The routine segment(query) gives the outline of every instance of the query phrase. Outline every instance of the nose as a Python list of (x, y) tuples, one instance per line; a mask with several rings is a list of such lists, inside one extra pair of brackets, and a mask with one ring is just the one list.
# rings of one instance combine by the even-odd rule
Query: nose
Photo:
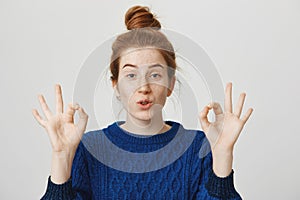
[(151, 89), (149, 84), (147, 80), (146, 79), (145, 77), (143, 80), (143, 81), (140, 82), (140, 86), (138, 88), (138, 92), (140, 93), (147, 94), (151, 92)]

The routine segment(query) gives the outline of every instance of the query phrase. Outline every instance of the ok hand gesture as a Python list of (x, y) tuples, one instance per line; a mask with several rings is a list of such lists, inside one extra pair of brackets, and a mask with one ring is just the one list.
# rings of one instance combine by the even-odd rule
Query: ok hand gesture
[[(70, 102), (66, 111), (64, 112), (63, 108), (64, 108), (62, 96), (61, 86), (58, 84), (55, 85), (56, 99), (56, 112), (55, 114), (51, 112), (42, 94), (38, 96), (40, 104), (45, 115), (45, 119), (42, 118), (36, 109), (33, 109), (32, 112), (35, 118), (40, 125), (45, 128), (49, 136), (53, 152), (56, 153), (75, 151), (80, 141), (82, 136), (85, 131), (88, 119), (88, 116), (83, 109), (83, 108), (78, 105), (74, 105)], [(74, 124), (74, 115), (77, 109), (79, 113), (79, 120), (77, 124)]]
[[(226, 86), (225, 95), (225, 112), (223, 113), (222, 109), (219, 103), (213, 102), (207, 106), (200, 112), (199, 119), (202, 127), (211, 147), (213, 159), (213, 170), (216, 175), (220, 177), (225, 177), (229, 175), (232, 171), (233, 159), (233, 149), (236, 142), (244, 126), (251, 114), (253, 110), (252, 108), (249, 108), (245, 115), (240, 119), (245, 98), (245, 93), (240, 94), (238, 102), (233, 113), (232, 108), (232, 83), (228, 83)], [(207, 116), (210, 109), (213, 109), (215, 116), (215, 122), (209, 122)]]
[[(233, 113), (232, 108), (232, 83), (227, 83), (225, 93), (225, 112), (223, 112), (221, 107), (219, 103), (213, 102), (207, 106), (204, 107), (199, 116), (200, 123), (209, 141), (213, 151), (217, 149), (224, 151), (232, 151), (235, 143), (237, 140), (244, 126), (251, 114), (254, 109), (250, 108), (248, 110), (242, 118), (240, 118), (242, 111), (245, 98), (246, 94), (245, 93), (241, 93), (237, 104)], [(215, 122), (209, 122), (207, 116), (210, 109), (213, 109), (215, 116)]]

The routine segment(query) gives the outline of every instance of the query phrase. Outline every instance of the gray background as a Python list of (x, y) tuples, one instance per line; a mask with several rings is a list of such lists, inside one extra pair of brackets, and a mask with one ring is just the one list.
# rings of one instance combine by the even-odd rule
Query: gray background
[[(299, 199), (300, 195), (298, 182), (300, 163), (298, 154), (300, 149), (299, 145), (299, 91), (298, 87), (300, 82), (298, 76), (300, 44), (300, 2), (295, 0), (274, 0), (189, 1), (110, 1), (85, 1), (81, 0), (49, 1), (32, 0), (22, 1), (8, 1), (0, 0), (0, 67), (1, 114), (0, 119), (1, 127), (0, 154), (1, 158), (0, 185), (0, 199), (39, 199), (45, 191), (47, 178), (50, 172), (51, 148), (46, 132), (37, 123), (30, 112), (32, 108), (40, 109), (36, 94), (43, 93), (52, 109), (54, 105), (54, 84), (59, 83), (63, 86), (64, 100), (68, 102), (72, 101), (73, 88), (82, 63), (95, 48), (115, 34), (125, 32), (124, 17), (125, 11), (131, 6), (137, 4), (148, 5), (158, 15), (163, 27), (182, 33), (202, 46), (215, 64), (223, 80), (223, 84), (229, 81), (233, 81), (233, 97), (235, 103), (240, 92), (247, 91), (245, 108), (253, 107), (254, 111), (243, 131), (235, 147), (234, 157), (235, 183), (237, 189), (245, 199)], [(103, 118), (109, 117), (104, 111)], [(206, 104), (207, 94), (203, 94)]]

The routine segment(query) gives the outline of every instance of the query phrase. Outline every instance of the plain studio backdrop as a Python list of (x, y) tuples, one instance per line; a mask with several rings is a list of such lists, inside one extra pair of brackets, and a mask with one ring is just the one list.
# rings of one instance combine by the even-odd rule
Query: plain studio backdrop
[[(299, 176), (300, 163), (298, 154), (300, 149), (299, 114), (300, 98), (299, 94), (300, 40), (300, 2), (295, 0), (267, 1), (252, 0), (204, 1), (100, 1), (67, 0), (63, 1), (13, 0), (15, 1), (0, 0), (0, 65), (1, 113), (0, 117), (1, 129), (0, 151), (1, 156), (0, 187), (0, 199), (39, 199), (45, 192), (47, 180), (50, 172), (51, 148), (48, 137), (44, 129), (38, 125), (31, 113), (31, 108), (37, 108), (42, 114), (37, 97), (40, 92), (44, 95), (51, 109), (54, 110), (54, 83), (61, 83), (65, 104), (71, 101), (77, 77), (84, 62), (97, 47), (110, 38), (125, 31), (124, 15), (128, 8), (137, 4), (149, 6), (158, 17), (164, 28), (172, 30), (184, 35), (202, 47), (214, 63), (222, 79), (223, 87), (230, 80), (233, 84), (233, 103), (237, 102), (240, 92), (247, 92), (244, 112), (251, 106), (254, 110), (236, 144), (234, 153), (235, 187), (244, 199), (300, 199)], [(104, 120), (102, 124), (108, 124), (116, 119), (100, 107), (107, 105), (102, 100), (110, 91), (102, 91), (94, 96), (97, 97), (97, 116)], [(207, 92), (199, 94), (200, 110), (210, 100)], [(96, 129), (89, 124), (88, 130)], [(184, 70), (184, 63), (180, 66)], [(110, 82), (106, 85), (110, 88)], [(197, 120), (195, 115), (192, 119)]]

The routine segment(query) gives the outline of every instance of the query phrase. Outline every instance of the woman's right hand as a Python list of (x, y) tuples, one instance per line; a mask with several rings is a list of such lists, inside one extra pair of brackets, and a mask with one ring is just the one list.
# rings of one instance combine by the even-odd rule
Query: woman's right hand
[[(61, 87), (59, 84), (55, 84), (56, 102), (56, 112), (55, 114), (51, 112), (43, 96), (44, 95), (38, 95), (39, 101), (45, 116), (45, 119), (42, 118), (36, 109), (33, 109), (32, 112), (35, 118), (41, 126), (45, 128), (49, 136), (52, 148), (53, 153), (58, 154), (63, 153), (70, 152), (74, 153), (85, 131), (88, 119), (88, 116), (83, 109), (78, 104), (74, 105), (70, 102), (66, 111), (64, 112), (63, 107), (64, 109)], [(77, 124), (74, 124), (74, 115), (77, 109), (79, 113), (79, 120)]]
[[(61, 184), (65, 182), (70, 178), (73, 159), (77, 148), (80, 141), (85, 131), (88, 119), (88, 115), (84, 112), (83, 108), (78, 105), (74, 105), (70, 102), (66, 111), (64, 113), (63, 106), (64, 108), (61, 89), (61, 87), (59, 84), (55, 84), (56, 100), (56, 113), (54, 114), (51, 112), (43, 96), (44, 95), (39, 95), (38, 98), (45, 116), (45, 119), (42, 118), (36, 109), (33, 109), (32, 112), (35, 118), (41, 126), (45, 128), (49, 136), (52, 148), (52, 156), (51, 177), (51, 181), (57, 184)], [(79, 113), (79, 120), (77, 124), (74, 124), (74, 115), (77, 109)]]

